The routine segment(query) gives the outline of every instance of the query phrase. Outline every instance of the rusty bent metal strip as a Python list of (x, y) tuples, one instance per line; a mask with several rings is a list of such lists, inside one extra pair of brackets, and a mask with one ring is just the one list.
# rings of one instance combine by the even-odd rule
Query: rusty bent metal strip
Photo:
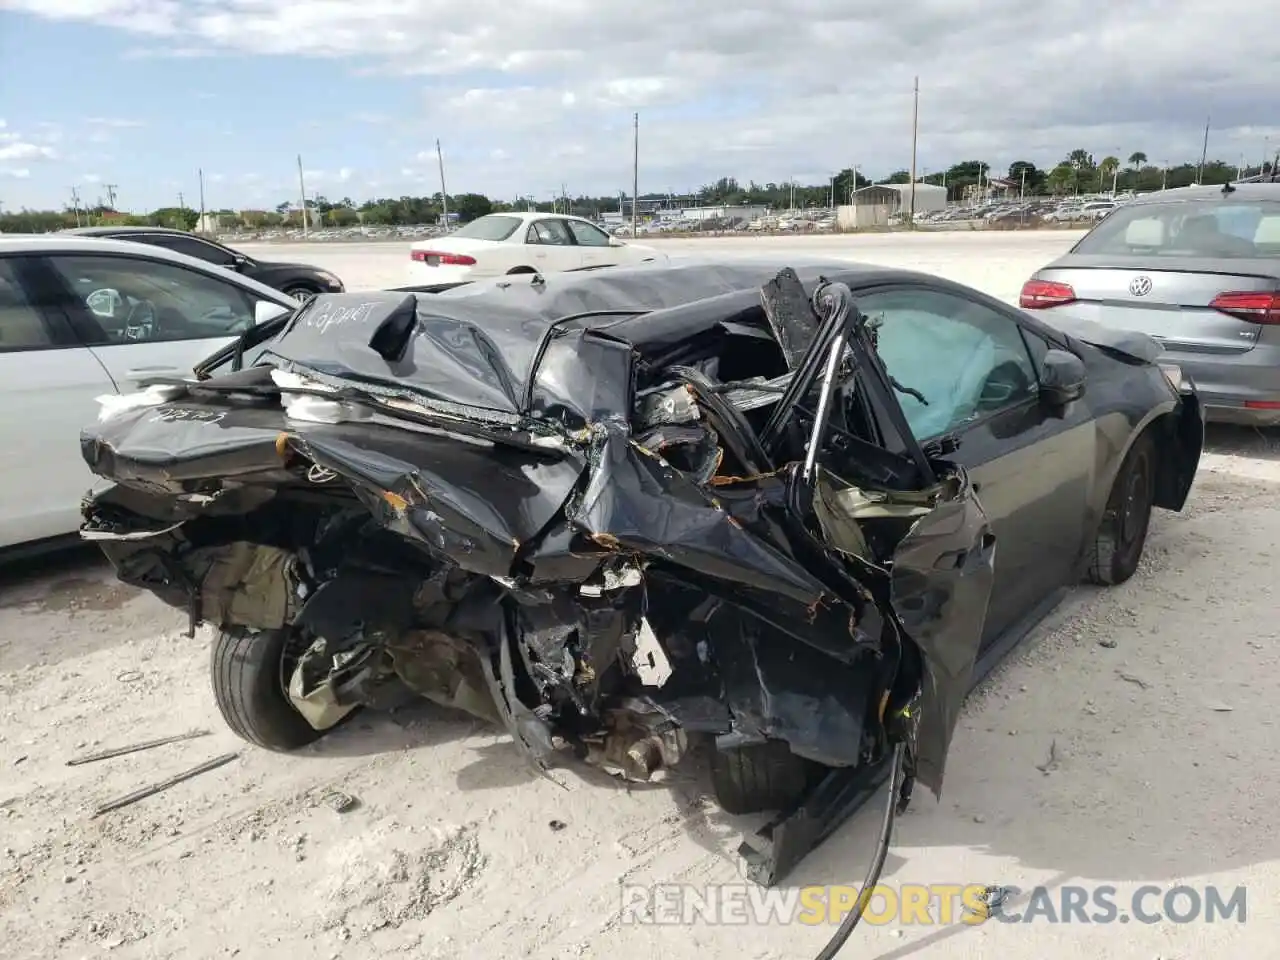
[[(86, 529), (121, 576), (224, 630), (292, 630), (289, 691), (301, 713), (322, 726), (360, 704), (376, 707), (406, 690), (502, 723), (538, 765), (563, 750), (631, 777), (648, 777), (681, 760), (693, 735), (710, 735), (723, 751), (780, 742), (812, 768), (840, 772), (878, 769), (899, 740), (909, 739), (909, 775), (939, 792), (952, 731), (973, 670), (992, 582), (992, 533), (962, 469), (917, 447), (837, 263), (788, 270), (746, 264), (631, 271), (461, 288), (430, 295), (400, 292), (319, 296), (300, 308), (264, 343), (213, 364), (202, 381), (175, 382), (106, 415), (81, 438), (85, 460), (113, 485), (86, 504)], [(900, 434), (894, 446), (868, 427), (873, 409)]]

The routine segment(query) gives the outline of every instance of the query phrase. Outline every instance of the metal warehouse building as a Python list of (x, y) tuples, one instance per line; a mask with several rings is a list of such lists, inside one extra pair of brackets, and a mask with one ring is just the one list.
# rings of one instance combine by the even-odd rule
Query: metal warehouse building
[[(854, 229), (863, 227), (887, 225), (892, 215), (910, 212), (912, 184), (878, 184), (859, 189), (852, 194), (852, 204), (839, 207), (837, 213), (837, 226), (842, 229)], [(916, 214), (946, 209), (947, 203), (947, 189), (941, 186), (917, 181), (914, 186), (915, 192), (914, 210)]]

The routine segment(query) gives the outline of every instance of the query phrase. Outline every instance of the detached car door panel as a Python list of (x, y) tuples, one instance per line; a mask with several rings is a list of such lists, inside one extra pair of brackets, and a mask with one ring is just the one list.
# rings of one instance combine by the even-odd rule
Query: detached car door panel
[(195, 364), (254, 326), (256, 298), (230, 281), (168, 262), (131, 256), (74, 254), (50, 256), (46, 261), (64, 286), (72, 322), (104, 365), (121, 392), (130, 392), (151, 376), (189, 376)]
[(4, 467), (0, 474), (0, 548), (72, 533), (79, 527), (79, 501), (95, 480), (80, 454), (79, 435), (82, 427), (93, 420), (97, 412), (96, 397), (114, 392), (113, 380), (90, 350), (77, 344), (71, 327), (61, 309), (48, 303), (37, 277), (27, 268), (34, 258), (0, 258), (0, 395), (5, 409), (0, 419), (0, 447), (4, 452)]
[(903, 286), (860, 295), (857, 303), (875, 327), (878, 353), (897, 385), (898, 399), (916, 441), (922, 445), (947, 440), (956, 448), (945, 456), (966, 467), (996, 537), (995, 576), (983, 643), (987, 647), (1031, 612), (1056, 589), (1073, 580), (1086, 515), (1093, 434), (1087, 423), (1078, 423), (1084, 405), (1074, 403), (1063, 418), (1046, 409), (1039, 400), (1036, 352), (1017, 320), (1001, 310), (951, 292)]

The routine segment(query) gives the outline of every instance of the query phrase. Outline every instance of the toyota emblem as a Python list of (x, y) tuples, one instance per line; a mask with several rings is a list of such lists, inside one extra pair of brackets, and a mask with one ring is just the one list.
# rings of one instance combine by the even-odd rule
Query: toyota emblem
[(1136, 297), (1142, 297), (1148, 295), (1152, 289), (1152, 282), (1150, 278), (1146, 276), (1138, 276), (1131, 280), (1128, 287), (1130, 294)]

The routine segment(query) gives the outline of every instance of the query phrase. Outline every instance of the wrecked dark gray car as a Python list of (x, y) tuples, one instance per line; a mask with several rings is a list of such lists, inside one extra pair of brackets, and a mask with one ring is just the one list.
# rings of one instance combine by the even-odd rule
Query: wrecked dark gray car
[(869, 792), (892, 749), (906, 743), (907, 776), (939, 792), (957, 714), (972, 684), (1072, 582), (1123, 582), (1138, 565), (1152, 508), (1181, 509), (1199, 464), (1204, 422), (1193, 386), (1157, 363), (1153, 342), (1097, 328), (1063, 332), (975, 291), (933, 277), (854, 264), (684, 263), (506, 280), (440, 290), (324, 295), (207, 361), (194, 380), (163, 382), (119, 401), (82, 435), (83, 456), (96, 474), (115, 482), (86, 502), (83, 536), (98, 542), (124, 581), (145, 588), (218, 630), (212, 654), (213, 690), (228, 725), (249, 742), (284, 751), (313, 741), (356, 709), (400, 703), (407, 691), (503, 724), (521, 748), (542, 764), (561, 751), (640, 780), (681, 761), (697, 736), (712, 744), (714, 790), (730, 812), (783, 811), (756, 841), (757, 877), (775, 881)]

